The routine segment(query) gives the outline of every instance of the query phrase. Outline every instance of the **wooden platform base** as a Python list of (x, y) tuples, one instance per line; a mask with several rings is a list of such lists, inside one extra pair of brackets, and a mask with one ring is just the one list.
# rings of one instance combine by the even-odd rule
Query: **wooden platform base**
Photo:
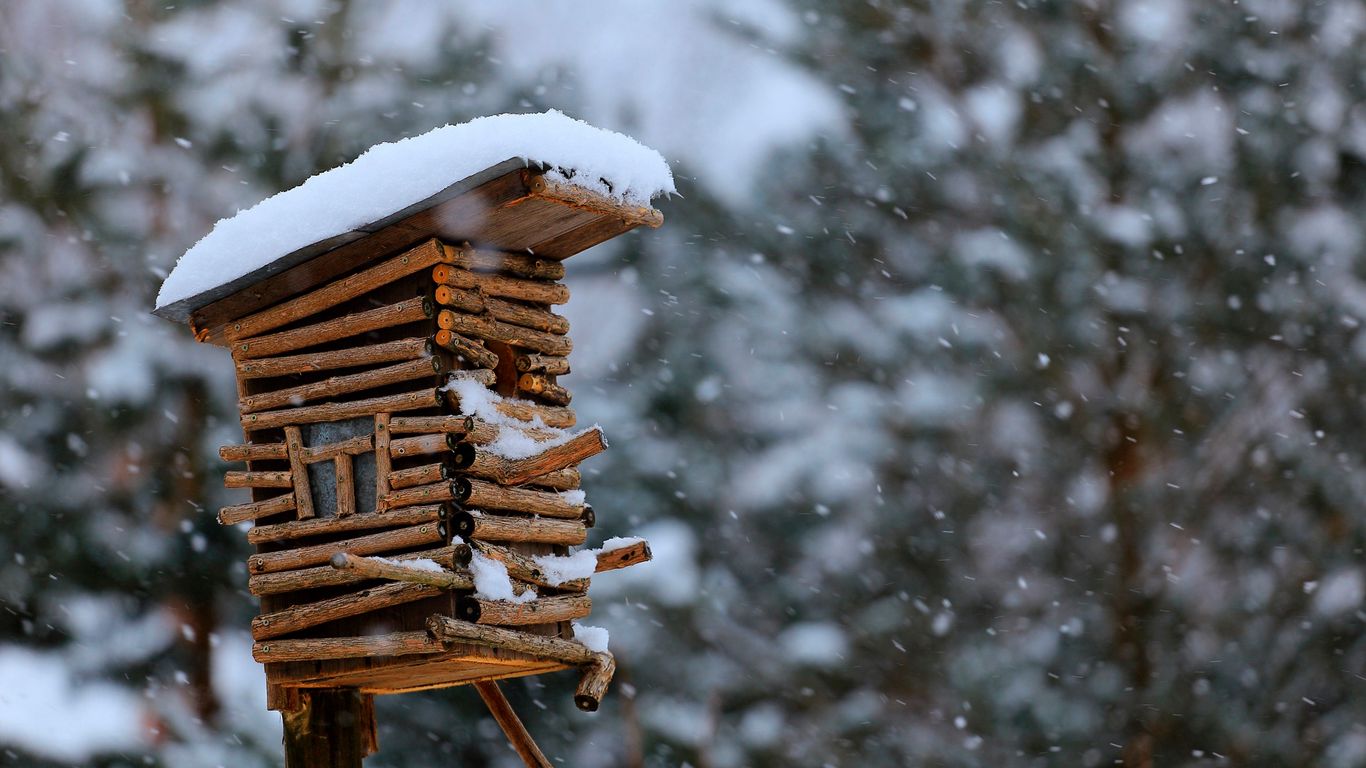
[[(353, 688), (367, 694), (390, 694), (443, 688), (486, 681), (540, 674), (568, 669), (566, 665), (533, 658), (520, 654), (470, 645), (430, 655), (332, 660), (326, 661), (269, 663), (265, 665), (268, 680), (272, 688), (297, 689), (328, 688)], [(283, 704), (272, 709), (286, 709), (289, 705)]]

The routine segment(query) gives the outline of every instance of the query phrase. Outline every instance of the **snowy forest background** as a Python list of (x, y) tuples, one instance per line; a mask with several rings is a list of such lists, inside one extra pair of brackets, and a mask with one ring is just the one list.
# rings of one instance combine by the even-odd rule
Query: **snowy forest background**
[[(1366, 762), (1364, 587), (1366, 314), (1366, 7), (1355, 0), (1021, 0), (1017, 2), (559, 2), (6, 0), (0, 8), (0, 687), (0, 765), (276, 765), (281, 729), (249, 650), (244, 538), (212, 520), (239, 493), (221, 490), (216, 446), (238, 440), (229, 357), (148, 313), (162, 276), (215, 221), (382, 142), (484, 114), (554, 108), (636, 137), (671, 159), (683, 196), (660, 203), (667, 224), (571, 260), (575, 408), (605, 427), (616, 449), (591, 462), (586, 484), (605, 521), (595, 537), (638, 532), (652, 540), (656, 563), (594, 580), (595, 622), (610, 628), (621, 671), (603, 713), (575, 712), (568, 674), (505, 685), (546, 751), (567, 766), (1199, 765), (1357, 766)], [(382, 699), (380, 751), (367, 765), (516, 765), (516, 759), (468, 689)]]

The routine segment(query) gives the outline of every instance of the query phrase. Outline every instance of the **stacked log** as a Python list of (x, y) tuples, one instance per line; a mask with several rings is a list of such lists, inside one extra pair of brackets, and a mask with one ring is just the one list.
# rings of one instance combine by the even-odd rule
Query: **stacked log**
[[(648, 546), (638, 541), (575, 556), (572, 578), (563, 575), (570, 547), (584, 545), (597, 517), (580, 490), (579, 464), (608, 448), (598, 427), (576, 431), (571, 393), (557, 379), (569, 373), (569, 323), (553, 309), (569, 299), (561, 263), (554, 261), (432, 241), (231, 324), (228, 331), (239, 380), (241, 422), (249, 442), (220, 449), (222, 460), (247, 464), (225, 475), (226, 487), (250, 489), (252, 501), (222, 508), (222, 524), (254, 523), (246, 538), (259, 549), (247, 562), (250, 592), (262, 597), (263, 613), (252, 622), (256, 658), (266, 663), (438, 654), (455, 641), (496, 648), (582, 669), (578, 705), (595, 710), (616, 666), (610, 654), (575, 642), (569, 622), (590, 614), (590, 575), (649, 560)], [(377, 627), (405, 605), (445, 594), (454, 615), (432, 617), (427, 631), (355, 635), (358, 620), (373, 616)], [(331, 465), (337, 492), (315, 487), (320, 464)], [(356, 482), (374, 465), (374, 493), (357, 493)], [(345, 618), (352, 635), (325, 636)], [(360, 423), (374, 425), (367, 433), (354, 434)], [(353, 436), (311, 440), (317, 434)]]

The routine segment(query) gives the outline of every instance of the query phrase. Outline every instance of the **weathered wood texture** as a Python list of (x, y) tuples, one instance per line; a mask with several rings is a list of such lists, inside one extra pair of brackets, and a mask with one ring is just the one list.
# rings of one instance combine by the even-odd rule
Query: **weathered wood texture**
[(496, 320), (526, 328), (562, 335), (569, 331), (569, 323), (566, 318), (534, 306), (496, 298), (483, 296), (476, 292), (441, 285), (436, 288), (435, 295), (437, 303), (461, 312), (475, 314), (486, 313)]
[(325, 689), (299, 692), (299, 707), (283, 711), (285, 768), (361, 768), (364, 757), (378, 751), (373, 702), (373, 697), (353, 689)]
[(610, 550), (604, 550), (598, 554), (595, 572), (602, 572), (620, 569), (648, 561), (652, 559), (652, 554), (647, 541), (641, 540), (630, 544)]
[(496, 368), (498, 364), (498, 356), (484, 347), (482, 343), (465, 337), (447, 329), (440, 329), (435, 334), (434, 341), (437, 345), (476, 366), (482, 368)]
[(565, 388), (561, 386), (549, 375), (536, 373), (524, 373), (519, 376), (517, 384), (519, 392), (533, 395), (552, 404), (561, 406), (568, 405), (572, 399), (572, 394)]
[(598, 653), (594, 661), (582, 667), (580, 680), (574, 698), (576, 706), (582, 711), (591, 712), (597, 711), (615, 673), (616, 665), (614, 656), (609, 653)]
[(382, 396), (347, 402), (329, 403), (250, 414), (244, 414), (241, 418), (244, 430), (252, 431), (276, 428), (288, 425), (335, 421), (387, 412), (393, 412), (435, 407), (439, 404), (441, 393), (433, 388), (411, 392)]
[(534, 543), (576, 545), (584, 543), (587, 537), (587, 528), (581, 521), (544, 519), (456, 512), (451, 517), (452, 531), (463, 538), (497, 542)]
[(432, 272), (434, 283), (464, 290), (477, 290), (485, 296), (499, 297), (540, 304), (563, 305), (569, 301), (569, 289), (560, 283), (473, 272), (446, 265), (441, 265), (434, 268)]
[(437, 316), (437, 327), (470, 337), (528, 349), (545, 354), (564, 356), (569, 354), (573, 346), (571, 340), (567, 337), (497, 321), (484, 316), (464, 314), (450, 310), (441, 310)]
[(480, 681), (473, 684), (476, 690), (514, 749), (528, 768), (554, 768), (550, 762), (538, 747), (498, 686), (495, 681)]
[(425, 485), (450, 480), (456, 477), (459, 470), (455, 461), (443, 460), (434, 463), (422, 465), (392, 472), (389, 477), (391, 488), (397, 490), (420, 485)]
[(439, 242), (432, 239), (376, 265), (270, 308), (243, 318), (232, 323), (227, 336), (234, 341), (257, 336), (267, 331), (283, 326), (363, 295), (405, 276), (428, 268), (446, 259), (446, 252)]
[[(251, 575), (248, 580), (248, 589), (253, 595), (264, 596), (275, 595), (312, 589), (350, 585), (368, 580), (367, 576), (349, 571), (340, 571), (332, 567), (330, 564), (274, 573)], [(389, 559), (401, 561), (412, 559), (431, 559), (450, 569), (469, 565), (469, 546), (464, 544), (453, 544), (433, 549), (395, 555), (385, 555)]]
[(334, 458), (334, 467), (336, 487), (336, 515), (340, 520), (356, 514), (356, 504), (353, 465), (353, 460), (351, 455), (343, 453)]
[(348, 517), (317, 518), (255, 527), (247, 532), (247, 541), (252, 544), (290, 540), (319, 535), (333, 535), (357, 531), (435, 523), (441, 519), (443, 508), (437, 504), (404, 508), (383, 514), (375, 513), (354, 514)]
[(239, 410), (243, 413), (250, 413), (287, 405), (299, 405), (308, 401), (337, 396), (393, 384), (439, 375), (444, 368), (441, 358), (434, 356), (405, 361), (392, 365), (347, 375), (332, 377), (319, 381), (243, 397), (239, 402)]
[(561, 280), (565, 275), (565, 268), (562, 262), (537, 258), (522, 254), (506, 253), (493, 250), (472, 248), (468, 243), (458, 245), (445, 244), (446, 254), (446, 263), (467, 270), (481, 272), (506, 272), (519, 277), (546, 280)]
[(376, 500), (390, 492), (390, 477), (392, 473), (392, 468), (390, 450), (392, 429), (391, 431), (392, 416), (387, 411), (375, 414), (373, 436), (375, 449), (376, 475)]
[(229, 471), (224, 474), (224, 487), (229, 488), (292, 488), (292, 480), (288, 471)]
[(256, 617), (251, 623), (251, 630), (254, 640), (264, 640), (274, 638), (330, 622), (435, 596), (443, 593), (442, 589), (425, 585), (404, 583), (390, 583), (310, 603), (296, 605)]
[[(572, 428), (576, 422), (576, 415), (571, 408), (547, 406), (526, 401), (506, 398), (496, 404), (495, 408), (503, 415), (522, 421), (529, 422), (540, 419), (544, 426), (556, 429)], [(461, 409), (458, 393), (453, 390), (446, 390), (445, 395), (447, 400), (455, 409)], [(552, 437), (555, 433), (549, 433)]]
[(350, 314), (301, 327), (233, 342), (233, 357), (238, 360), (268, 357), (350, 337), (372, 331), (431, 319), (434, 308), (426, 297), (415, 297), (397, 303)]
[(225, 525), (233, 525), (251, 520), (255, 520), (289, 511), (294, 510), (296, 505), (295, 495), (293, 492), (258, 501), (224, 507), (220, 509), (217, 518), (219, 523)]
[(374, 344), (357, 346), (337, 350), (258, 359), (244, 359), (236, 361), (237, 377), (244, 380), (275, 377), (407, 360), (430, 356), (432, 352), (431, 340), (424, 337), (418, 337)]
[(283, 551), (260, 553), (249, 556), (247, 563), (249, 572), (255, 574), (297, 569), (326, 562), (337, 552), (349, 552), (357, 554), (376, 554), (431, 544), (445, 539), (444, 526), (440, 523), (426, 523), (413, 526), (399, 528), (345, 540), (312, 545)]
[(510, 488), (475, 479), (461, 478), (454, 481), (455, 500), (480, 509), (504, 510), (564, 519), (578, 519), (583, 515), (584, 504), (570, 501), (561, 493), (519, 488)]
[(476, 623), (505, 626), (543, 624), (582, 618), (591, 612), (591, 599), (585, 595), (575, 595), (541, 597), (524, 602), (515, 602), (507, 600), (487, 600), (468, 595), (460, 598), (457, 604), (458, 615), (463, 620)]
[(473, 417), (461, 416), (398, 416), (391, 419), (390, 432), (394, 434), (429, 433), (450, 433), (463, 435), (471, 429)]
[(307, 464), (331, 460), (343, 455), (355, 456), (374, 450), (373, 435), (360, 435), (336, 442), (313, 447), (304, 447), (301, 451), (303, 461)]
[(595, 211), (611, 210), (614, 216), (624, 222), (636, 226), (642, 225), (653, 228), (661, 226), (663, 222), (663, 213), (650, 207), (623, 205), (600, 193), (570, 183), (555, 181), (539, 175), (528, 178), (528, 188), (533, 196), (563, 203), (570, 206)]
[(594, 427), (584, 431), (565, 442), (548, 448), (535, 455), (521, 459), (510, 460), (482, 451), (477, 454), (471, 467), (480, 467), (479, 472), (486, 473), (490, 478), (503, 485), (519, 485), (550, 473), (575, 465), (604, 451), (608, 446), (600, 428)]
[(524, 631), (477, 624), (441, 615), (433, 615), (427, 621), (427, 630), (436, 641), (444, 643), (466, 642), (506, 649), (575, 666), (591, 663), (596, 659), (594, 652), (579, 642), (556, 637), (534, 634)]
[(554, 375), (564, 375), (570, 373), (571, 369), (568, 358), (531, 353), (516, 355), (515, 362), (517, 370), (522, 373), (537, 372)]
[(287, 458), (287, 446), (283, 443), (275, 443), (271, 444), (256, 444), (226, 445), (219, 448), (219, 455), (222, 460), (237, 462), (246, 461), (277, 460)]
[(254, 643), (252, 653), (255, 660), (261, 663), (331, 659), (416, 655), (441, 653), (445, 649), (425, 631), (410, 631), (358, 637), (343, 637), (308, 639), (280, 639)]

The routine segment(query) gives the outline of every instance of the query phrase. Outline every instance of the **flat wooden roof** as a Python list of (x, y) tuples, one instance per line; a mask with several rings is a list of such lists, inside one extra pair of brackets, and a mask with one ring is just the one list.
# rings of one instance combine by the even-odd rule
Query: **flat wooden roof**
[(156, 315), (178, 322), (189, 321), (198, 340), (225, 345), (225, 326), (231, 321), (260, 310), (353, 271), (381, 257), (433, 237), (455, 243), (467, 241), (473, 245), (561, 260), (637, 227), (659, 227), (664, 216), (652, 207), (627, 205), (577, 185), (551, 180), (515, 157), (455, 183), (423, 201), (357, 229), (301, 248), (233, 281), (155, 310)]

